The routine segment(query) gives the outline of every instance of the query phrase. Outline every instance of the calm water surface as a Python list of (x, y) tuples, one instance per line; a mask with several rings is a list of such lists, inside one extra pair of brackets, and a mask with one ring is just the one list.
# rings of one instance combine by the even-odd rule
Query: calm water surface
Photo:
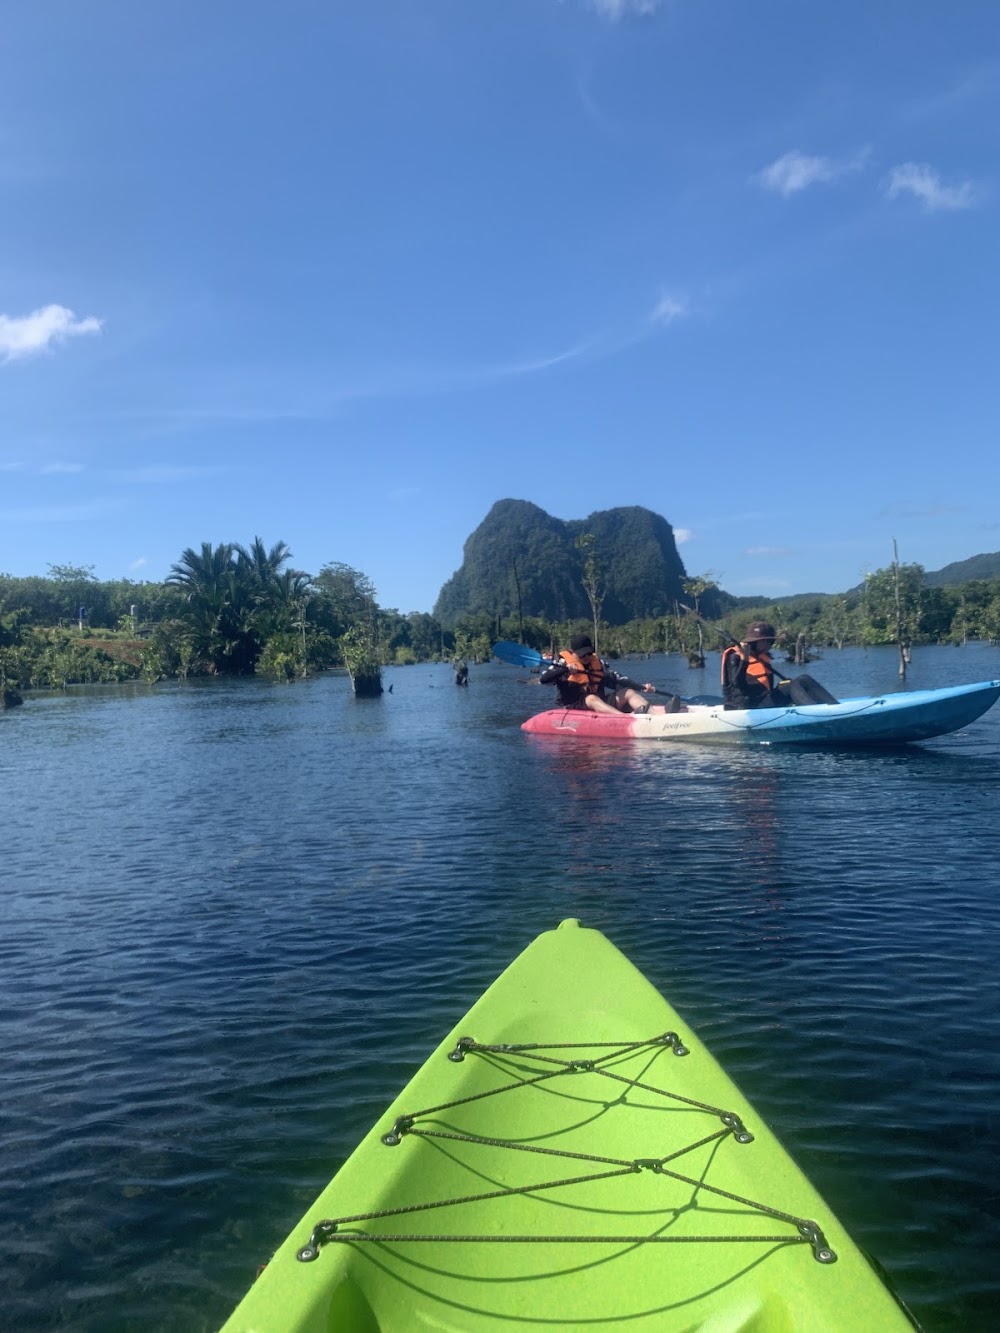
[[(998, 1138), (1000, 1134), (1000, 833), (1000, 707), (958, 735), (897, 751), (860, 753), (591, 743), (524, 736), (516, 724), (553, 698), (514, 667), (473, 667), (469, 689), (455, 689), (446, 666), (390, 670), (391, 695), (357, 702), (336, 675), (287, 687), (252, 681), (70, 691), (0, 716), (3, 834), (0, 951), (0, 1325), (21, 1330), (215, 1330), (266, 1259), (401, 1085), (482, 990), (535, 934), (571, 914), (605, 931), (676, 1005), (778, 1132), (859, 1242), (878, 1257), (927, 1330), (994, 1330), (1000, 1317)], [(919, 649), (907, 683), (914, 688), (1000, 677), (1000, 649)], [(897, 689), (894, 654), (848, 650), (819, 661), (812, 670), (840, 696)], [(689, 693), (714, 690), (715, 658), (704, 676), (658, 657), (633, 672)]]

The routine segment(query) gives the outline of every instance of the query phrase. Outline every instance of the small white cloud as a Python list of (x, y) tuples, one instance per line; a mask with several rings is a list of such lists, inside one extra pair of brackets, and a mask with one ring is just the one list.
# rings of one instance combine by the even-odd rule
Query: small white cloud
[(148, 558), (144, 556), (141, 556), (132, 561), (128, 566), (130, 570), (138, 570), (145, 566), (148, 562)]
[(615, 22), (630, 16), (649, 16), (655, 13), (660, 7), (662, 0), (589, 0), (590, 7), (601, 16)]
[(660, 324), (665, 326), (682, 317), (688, 313), (688, 307), (685, 301), (664, 293), (649, 315), (650, 322)]
[(388, 494), (389, 501), (405, 501), (413, 498), (421, 493), (421, 487), (417, 486), (406, 486), (392, 489)]
[(860, 171), (866, 166), (870, 158), (870, 147), (864, 147), (850, 158), (838, 159), (822, 156), (812, 156), (793, 150), (785, 154), (751, 177), (751, 182), (786, 197), (804, 190), (812, 185), (832, 182), (843, 176)]
[(68, 474), (75, 474), (84, 471), (84, 465), (79, 463), (55, 462), (42, 465), (39, 469), (39, 473), (43, 475)]
[(836, 164), (829, 157), (809, 156), (793, 149), (753, 176), (751, 181), (786, 198), (814, 184), (829, 182), (839, 174)]
[(92, 316), (77, 320), (73, 311), (60, 305), (52, 304), (21, 317), (11, 317), (0, 313), (0, 357), (8, 361), (46, 351), (54, 345), (71, 337), (100, 332), (102, 321)]
[(674, 528), (674, 540), (677, 545), (683, 544), (693, 539), (694, 533), (692, 530), (684, 528)]
[(24, 462), (19, 461), (15, 462), (8, 462), (0, 463), (0, 472), (10, 472), (23, 470), (25, 466)]
[(777, 557), (789, 557), (795, 553), (791, 548), (771, 546), (755, 546), (745, 549), (744, 555), (750, 557), (756, 556)]
[(977, 192), (972, 182), (966, 181), (954, 186), (945, 185), (938, 174), (928, 164), (909, 162), (893, 167), (884, 184), (885, 192), (891, 200), (903, 194), (911, 194), (918, 199), (925, 211), (955, 211), (973, 207), (977, 200)]

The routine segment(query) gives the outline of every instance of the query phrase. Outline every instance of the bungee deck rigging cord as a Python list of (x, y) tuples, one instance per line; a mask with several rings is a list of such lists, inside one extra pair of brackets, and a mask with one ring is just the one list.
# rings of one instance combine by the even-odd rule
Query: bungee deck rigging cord
[[(511, 1057), (548, 1068), (525, 1070), (508, 1083), (399, 1116), (380, 1140), (387, 1148), (398, 1148), (405, 1138), (447, 1141), (585, 1163), (606, 1169), (432, 1201), (419, 1202), (326, 1219), (315, 1224), (308, 1242), (296, 1254), (301, 1263), (318, 1259), (322, 1245), (332, 1242), (401, 1242), (594, 1244), (709, 1243), (809, 1244), (817, 1261), (827, 1264), (837, 1261), (818, 1223), (707, 1183), (704, 1178), (684, 1174), (666, 1165), (698, 1149), (713, 1144), (710, 1161), (728, 1137), (745, 1146), (754, 1138), (736, 1113), (616, 1072), (610, 1066), (629, 1056), (650, 1051), (650, 1064), (664, 1048), (679, 1057), (690, 1054), (677, 1033), (667, 1032), (649, 1039), (627, 1042), (488, 1044), (463, 1036), (447, 1057), (458, 1064), (470, 1056), (489, 1058), (502, 1072), (514, 1074)], [(792, 1227), (792, 1231), (767, 1234), (694, 1235), (664, 1234), (663, 1228), (642, 1234), (531, 1234), (405, 1233), (359, 1230), (359, 1224), (441, 1209), (528, 1195), (648, 1172), (665, 1177)], [(719, 1119), (721, 1127), (661, 1156), (618, 1158), (430, 1127), (430, 1117), (519, 1089), (587, 1075), (601, 1077), (625, 1086), (612, 1104), (623, 1104), (628, 1090), (651, 1094)], [(604, 1051), (596, 1057), (561, 1058), (546, 1052), (574, 1050)], [(680, 1210), (666, 1206), (672, 1221)]]

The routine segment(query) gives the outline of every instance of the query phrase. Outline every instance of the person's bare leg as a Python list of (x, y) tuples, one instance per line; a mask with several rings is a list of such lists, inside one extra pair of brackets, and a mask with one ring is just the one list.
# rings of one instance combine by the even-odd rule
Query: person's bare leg
[(593, 694), (586, 696), (585, 704), (588, 709), (597, 713), (603, 713), (618, 714), (619, 710)]
[(620, 710), (644, 713), (648, 711), (648, 700), (639, 692), (630, 688), (617, 692), (616, 699)]
[[(643, 694), (633, 689), (627, 689), (618, 693), (617, 701), (621, 710), (642, 713), (650, 712), (649, 702)], [(680, 697), (674, 695), (667, 706), (658, 710), (662, 712), (677, 712), (683, 710), (683, 705)]]

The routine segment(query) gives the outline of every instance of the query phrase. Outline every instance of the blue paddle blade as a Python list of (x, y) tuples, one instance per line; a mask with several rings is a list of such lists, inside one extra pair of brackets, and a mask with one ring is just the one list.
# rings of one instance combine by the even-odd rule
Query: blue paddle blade
[(507, 663), (529, 669), (533, 669), (549, 663), (550, 659), (543, 657), (541, 653), (524, 645), (510, 641), (502, 641), (493, 645), (492, 654), (500, 660)]

